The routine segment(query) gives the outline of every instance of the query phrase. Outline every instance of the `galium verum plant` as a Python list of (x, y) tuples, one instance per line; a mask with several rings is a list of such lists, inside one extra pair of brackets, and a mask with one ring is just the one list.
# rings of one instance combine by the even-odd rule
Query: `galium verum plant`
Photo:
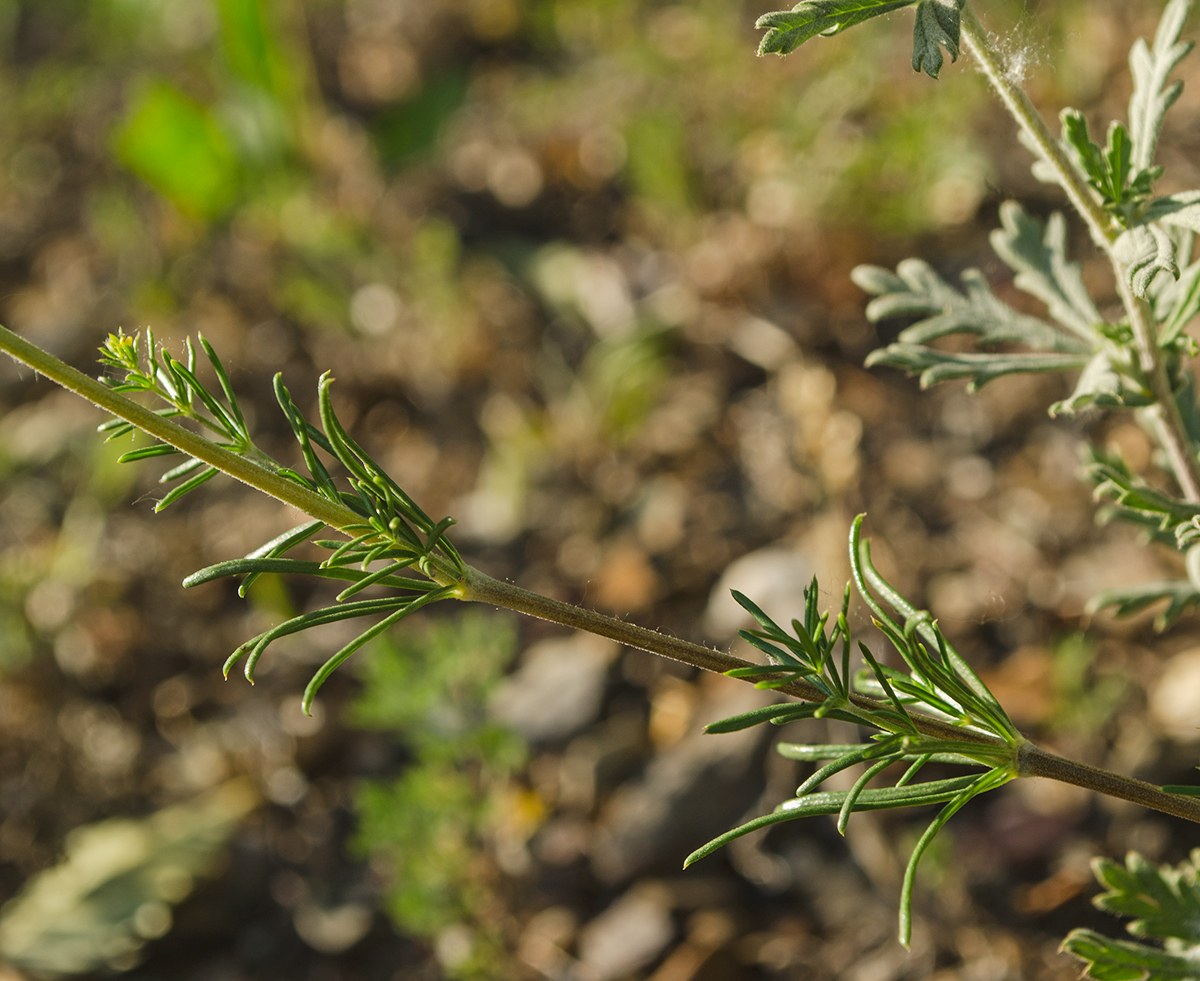
[[(198, 339), (217, 389), (203, 383), (193, 343), (179, 361), (146, 334), (109, 336), (100, 353), (110, 375), (98, 382), (1, 327), (0, 350), (115, 415), (103, 428), (114, 439), (140, 429), (156, 442), (123, 454), (125, 462), (179, 454), (185, 459), (161, 477), (170, 488), (156, 507), (167, 507), (221, 471), (293, 506), (311, 519), (242, 557), (198, 571), (184, 582), (190, 588), (225, 576), (243, 576), (240, 591), (264, 572), (309, 575), (346, 584), (329, 607), (289, 619), (243, 643), (226, 661), (226, 673), (241, 660), (248, 679), (273, 640), (321, 624), (360, 617), (375, 620), (320, 667), (303, 693), (306, 712), (328, 675), (364, 644), (418, 609), (447, 599), (488, 603), (600, 635), (711, 671), (720, 671), (794, 698), (709, 725), (712, 732), (813, 718), (837, 719), (862, 726), (869, 738), (853, 745), (779, 745), (784, 756), (820, 764), (798, 788), (795, 799), (697, 849), (688, 864), (750, 830), (814, 814), (837, 814), (841, 832), (854, 811), (942, 805), (914, 849), (903, 880), (899, 939), (908, 944), (916, 865), (940, 829), (966, 802), (1017, 777), (1046, 776), (1200, 823), (1200, 787), (1157, 786), (1050, 754), (1025, 738), (929, 615), (900, 596), (874, 568), (858, 517), (848, 540), (854, 586), (906, 669), (891, 668), (850, 635), (850, 584), (837, 614), (819, 612), (817, 582), (806, 591), (803, 617), (782, 628), (745, 596), (734, 594), (759, 626), (741, 634), (767, 658), (761, 665), (493, 580), (466, 562), (446, 535), (454, 520), (430, 518), (348, 434), (336, 416), (328, 373), (317, 386), (318, 427), (306, 419), (278, 375), (274, 393), (297, 441), (303, 471), (270, 458), (255, 445), (222, 362), (204, 338)], [(1015, 274), (1014, 284), (1045, 303), (1049, 320), (1020, 313), (999, 300), (976, 270), (962, 274), (960, 290), (918, 259), (906, 260), (894, 271), (860, 266), (853, 279), (875, 297), (866, 308), (870, 320), (906, 317), (913, 322), (868, 361), (919, 373), (923, 385), (964, 377), (973, 390), (1006, 373), (1079, 371), (1073, 395), (1050, 408), (1055, 415), (1090, 409), (1134, 410), (1155, 435), (1180, 494), (1153, 489), (1117, 457), (1093, 449), (1088, 472), (1110, 515), (1134, 521), (1184, 553), (1189, 578), (1101, 594), (1092, 603), (1126, 614), (1166, 599), (1163, 628), (1200, 600), (1200, 412), (1186, 364), (1198, 347), (1183, 330), (1200, 309), (1200, 262), (1193, 261), (1194, 233), (1200, 230), (1200, 191), (1155, 197), (1155, 151), (1165, 114), (1181, 91), (1168, 77), (1192, 45), (1179, 39), (1191, 0), (1170, 0), (1152, 45), (1138, 41), (1130, 58), (1135, 83), (1127, 123), (1111, 123), (1103, 146), (1093, 141), (1083, 114), (1066, 108), (1057, 136), (1038, 114), (966, 0), (814, 0), (763, 17), (761, 52), (786, 54), (817, 35), (831, 35), (879, 15), (915, 5), (913, 68), (934, 77), (966, 47), (1017, 123), (1039, 177), (1059, 185), (1112, 266), (1122, 313), (1105, 319), (1068, 254), (1065, 219), (1056, 213), (1043, 223), (1012, 203), (1004, 204), (991, 244)], [(1130, 927), (1135, 933), (1169, 938), (1166, 952), (1077, 930), (1065, 943), (1096, 979), (1195, 977), (1163, 966), (1167, 955), (1187, 961), (1200, 949), (1200, 936), (1145, 917)], [(1098, 866), (1105, 908), (1137, 915), (1169, 894), (1176, 908), (1200, 923), (1195, 870), (1158, 870), (1132, 858), (1124, 873), (1110, 863)], [(860, 763), (866, 767), (849, 790), (821, 791), (826, 778)], [(975, 338), (973, 352), (944, 351), (936, 342), (955, 333)], [(966, 769), (958, 776), (918, 779), (928, 763)], [(885, 769), (904, 767), (891, 787), (872, 785)], [(325, 553), (319, 561), (289, 555), (304, 544)]]

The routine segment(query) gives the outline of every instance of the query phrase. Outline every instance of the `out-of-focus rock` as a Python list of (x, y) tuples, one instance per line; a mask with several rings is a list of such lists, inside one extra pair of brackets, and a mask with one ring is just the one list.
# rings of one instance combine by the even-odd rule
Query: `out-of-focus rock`
[(645, 753), (645, 728), (643, 716), (635, 712), (627, 712), (610, 718), (594, 729), (574, 739), (563, 754), (559, 773), (559, 798), (562, 807), (583, 812), (590, 812), (598, 799), (607, 793), (636, 768)]
[(736, 962), (727, 954), (722, 955), (721, 948), (733, 938), (736, 932), (735, 924), (727, 913), (717, 910), (700, 910), (689, 919), (687, 940), (672, 951), (648, 981), (730, 981), (743, 975)]
[[(679, 742), (658, 753), (647, 766), (641, 778), (618, 789), (603, 810), (592, 855), (593, 869), (602, 882), (622, 882), (651, 868), (677, 867), (684, 857), (701, 844), (728, 829), (753, 801), (763, 776), (756, 760), (769, 731), (762, 726), (714, 736), (697, 729)], [(702, 722), (714, 721), (763, 704), (763, 694), (744, 685), (728, 688), (721, 684), (718, 693), (696, 712)]]
[(64, 862), (36, 875), (0, 914), (0, 955), (8, 964), (48, 977), (87, 973), (103, 967), (124, 970), (136, 965), (144, 941), (167, 934), (173, 922), (170, 907), (191, 893), (195, 877), (203, 873), (242, 819), (258, 802), (250, 783), (236, 779), (187, 804), (168, 807), (140, 820), (114, 819), (76, 829), (68, 836)]
[(1200, 647), (1186, 650), (1172, 657), (1167, 663), (1161, 677), (1150, 692), (1149, 702), (1151, 717), (1158, 728), (1169, 737), (1179, 742), (1192, 743), (1200, 741)]
[(575, 916), (567, 907), (553, 906), (540, 912), (533, 917), (522, 932), (518, 946), (518, 956), (524, 962), (548, 977), (565, 977), (572, 968), (572, 960), (566, 952), (576, 933), (577, 925)]
[(766, 613), (781, 624), (788, 624), (793, 617), (802, 616), (804, 606), (803, 591), (810, 583), (815, 572), (814, 564), (808, 556), (791, 549), (772, 546), (745, 555), (729, 565), (710, 594), (705, 614), (705, 627), (712, 637), (728, 638), (739, 629), (751, 626), (754, 621), (731, 596), (730, 591), (736, 589), (750, 598)]
[(362, 903), (351, 902), (331, 908), (325, 908), (311, 902), (300, 905), (293, 917), (294, 927), (303, 941), (313, 949), (326, 954), (335, 954), (347, 950), (362, 939), (369, 931), (373, 918), (373, 910)]
[(535, 644), (526, 651), (520, 668), (497, 687), (490, 706), (494, 718), (510, 726), (531, 742), (551, 742), (567, 738), (592, 723), (600, 712), (608, 668), (619, 649), (618, 644), (583, 632), (570, 637), (548, 639)]
[(675, 932), (669, 908), (669, 896), (665, 889), (650, 884), (638, 887), (626, 893), (584, 927), (580, 934), (578, 948), (581, 967), (580, 976), (587, 981), (609, 981), (626, 976), (654, 960), (672, 940)]

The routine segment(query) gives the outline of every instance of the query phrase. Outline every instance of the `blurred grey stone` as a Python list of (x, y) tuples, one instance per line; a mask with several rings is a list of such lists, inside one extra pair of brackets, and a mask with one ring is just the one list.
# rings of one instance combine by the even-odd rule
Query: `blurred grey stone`
[(637, 887), (624, 894), (582, 929), (578, 943), (579, 958), (582, 969), (579, 974), (588, 981), (609, 981), (626, 976), (649, 963), (662, 952), (674, 937), (674, 928), (669, 909), (669, 894), (661, 887), (651, 884)]
[[(768, 726), (757, 726), (732, 733), (711, 736), (699, 729), (654, 757), (640, 778), (617, 789), (602, 812), (592, 853), (593, 871), (605, 883), (623, 882), (649, 869), (677, 869), (686, 855), (737, 822), (753, 803), (762, 786), (761, 750), (773, 730)], [(762, 692), (743, 685), (724, 689), (697, 713), (703, 722), (715, 721), (756, 707), (768, 701)]]
[(1194, 647), (1175, 655), (1166, 662), (1161, 675), (1149, 693), (1150, 718), (1158, 729), (1174, 741), (1187, 744), (1200, 741), (1200, 648)]
[(492, 717), (510, 726), (531, 742), (552, 742), (567, 738), (592, 723), (600, 713), (608, 668), (619, 649), (616, 643), (590, 634), (578, 633), (570, 637), (549, 639), (536, 643), (525, 652), (520, 668), (498, 686), (490, 702)]
[(624, 712), (613, 716), (570, 742), (562, 756), (560, 767), (559, 800), (564, 808), (586, 813), (592, 810), (596, 802), (616, 786), (638, 766), (646, 752), (645, 718), (639, 713)]
[(294, 914), (293, 923), (297, 933), (308, 946), (322, 953), (329, 954), (341, 953), (358, 943), (367, 933), (372, 925), (373, 915), (371, 908), (361, 903), (351, 902), (331, 908), (324, 908), (312, 902), (301, 904)]
[(785, 627), (795, 618), (803, 618), (804, 590), (811, 582), (816, 570), (814, 562), (800, 551), (776, 546), (770, 546), (743, 556), (728, 566), (711, 592), (705, 614), (705, 627), (711, 636), (724, 639), (753, 624), (753, 620), (733, 598), (730, 591), (736, 589), (752, 600), (769, 616)]

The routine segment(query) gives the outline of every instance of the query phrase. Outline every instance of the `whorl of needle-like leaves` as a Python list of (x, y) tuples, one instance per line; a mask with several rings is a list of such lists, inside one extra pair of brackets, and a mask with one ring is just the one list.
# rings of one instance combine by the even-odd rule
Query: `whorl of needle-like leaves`
[[(728, 672), (740, 678), (761, 677), (758, 688), (778, 688), (800, 678), (826, 694), (824, 702), (772, 704), (708, 725), (707, 732), (729, 732), (767, 721), (777, 725), (808, 718), (835, 718), (876, 730), (868, 743), (845, 745), (776, 745), (787, 758), (822, 763), (797, 789), (795, 799), (720, 836), (694, 852), (685, 864), (690, 864), (740, 836), (771, 825), (817, 814), (838, 814), (838, 830), (844, 834), (851, 812), (939, 804), (944, 805), (914, 847), (903, 882), (900, 912), (900, 940), (907, 946), (911, 936), (911, 902), (917, 864), (942, 826), (973, 797), (996, 788), (1017, 775), (1016, 758), (1024, 740), (990, 691), (951, 645), (927, 612), (916, 610), (874, 569), (868, 543), (861, 538), (861, 515), (850, 532), (850, 552), (854, 585), (873, 613), (873, 621), (908, 665), (908, 673), (883, 665), (863, 642), (856, 645), (867, 667), (850, 677), (852, 638), (848, 622), (850, 584), (845, 589), (841, 608), (830, 630), (831, 614), (818, 612), (819, 587), (815, 579), (805, 592), (804, 621), (793, 620), (790, 634), (745, 596), (735, 591), (734, 596), (760, 626), (739, 634), (768, 657), (770, 664)], [(969, 732), (994, 737), (988, 742), (931, 737), (918, 731), (909, 709), (949, 721)], [(930, 763), (982, 767), (984, 772), (914, 783), (923, 767)], [(861, 763), (865, 768), (850, 790), (817, 792), (817, 788), (831, 776)], [(897, 763), (907, 768), (892, 787), (869, 787), (875, 777)], [(853, 691), (880, 699), (870, 708), (850, 697)]]
[[(318, 519), (293, 528), (241, 558), (216, 564), (187, 577), (184, 586), (193, 586), (227, 576), (244, 575), (238, 594), (243, 595), (256, 578), (266, 573), (302, 574), (348, 583), (329, 606), (288, 619), (241, 644), (225, 662), (225, 675), (244, 657), (246, 677), (252, 682), (258, 661), (272, 641), (308, 628), (351, 618), (385, 615), (327, 659), (314, 675), (303, 695), (303, 709), (308, 712), (315, 694), (332, 672), (358, 649), (399, 620), (432, 603), (455, 596), (465, 572), (464, 561), (445, 533), (454, 522), (449, 516), (434, 522), (345, 431), (334, 410), (330, 392), (332, 377), (324, 374), (317, 389), (321, 430), (306, 421), (278, 374), (274, 380), (275, 395), (299, 445), (308, 476), (272, 460), (254, 445), (222, 362), (205, 338), (198, 338), (219, 382), (223, 400), (197, 379), (195, 347), (186, 341), (187, 363), (172, 358), (147, 331), (144, 363), (137, 336), (111, 335), (101, 349), (101, 363), (124, 372), (124, 378), (108, 382), (118, 392), (144, 392), (167, 402), (160, 415), (188, 417), (216, 434), (220, 445), (244, 455), (353, 512), (362, 519), (336, 529), (348, 536), (345, 540), (315, 538), (327, 525)], [(215, 469), (191, 458), (162, 477), (164, 483), (188, 477), (156, 505), (159, 511), (215, 475)], [(120, 459), (125, 463), (180, 452), (167, 444), (157, 443), (125, 453)], [(321, 562), (286, 558), (288, 552), (307, 541), (331, 553)], [(349, 490), (340, 489), (317, 453), (319, 448), (344, 466)], [(101, 427), (112, 438), (131, 433), (132, 425), (117, 419)], [(376, 598), (350, 600), (371, 586), (387, 588), (392, 594)]]

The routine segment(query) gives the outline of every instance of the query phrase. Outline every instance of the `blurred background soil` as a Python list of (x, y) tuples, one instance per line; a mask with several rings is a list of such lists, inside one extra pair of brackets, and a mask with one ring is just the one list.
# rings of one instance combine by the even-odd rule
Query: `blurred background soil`
[[(723, 0), (1, 0), (0, 22), (0, 319), (87, 372), (108, 332), (149, 327), (173, 350), (199, 331), (220, 351), (268, 452), (297, 459), (270, 388), (277, 370), (304, 408), (328, 369), (343, 422), (432, 516), (456, 515), (455, 542), (485, 572), (682, 636), (738, 648), (735, 586), (787, 621), (814, 574), (829, 606), (840, 603), (849, 521), (864, 509), (880, 566), (914, 602), (929, 607), (1024, 729), (1055, 750), (1158, 782), (1192, 782), (1200, 722), (1200, 632), (1193, 617), (1157, 637), (1151, 619), (1085, 621), (1082, 605), (1097, 590), (1179, 571), (1126, 527), (1099, 527), (1078, 471), (1081, 438), (1119, 447), (1133, 466), (1154, 468), (1152, 443), (1129, 416), (1049, 421), (1045, 406), (1068, 393), (1061, 379), (1001, 378), (976, 396), (861, 367), (902, 325), (869, 326), (849, 269), (921, 255), (948, 277), (978, 266), (1005, 300), (1029, 306), (986, 244), (1000, 202), (1014, 196), (1042, 216), (1059, 207), (965, 58), (934, 83), (910, 72), (904, 12), (780, 59), (755, 59), (757, 4)], [(1193, 827), (1053, 784), (1023, 781), (973, 803), (948, 827), (922, 869), (912, 953), (894, 941), (899, 875), (928, 814), (858, 814), (841, 840), (829, 818), (795, 822), (747, 838), (681, 873), (692, 848), (793, 793), (802, 767), (769, 751), (774, 739), (849, 742), (856, 733), (824, 721), (705, 737), (703, 724), (766, 701), (750, 687), (533, 621), (444, 605), (363, 651), (325, 686), (311, 719), (300, 713), (299, 696), (313, 668), (349, 637), (333, 626), (276, 644), (261, 662), (257, 686), (219, 676), (227, 653), (264, 626), (330, 599), (322, 587), (264, 576), (242, 601), (229, 582), (182, 590), (193, 569), (244, 554), (298, 521), (281, 506), (220, 479), (154, 517), (160, 467), (115, 463), (125, 448), (96, 437), (100, 412), (4, 360), (0, 379), (0, 901), (70, 856), (53, 895), (7, 947), (3, 978), (124, 971), (137, 980), (547, 978), (553, 981), (930, 978), (981, 981), (1077, 977), (1078, 967), (1055, 949), (1070, 926), (1119, 927), (1091, 909), (1089, 858), (1137, 849), (1155, 860), (1180, 860), (1197, 841)], [(1158, 2), (996, 2), (984, 10), (1050, 115), (1069, 102), (1099, 121), (1124, 114), (1128, 43), (1153, 31)], [(1200, 63), (1193, 59), (1162, 144), (1170, 191), (1200, 180)], [(1113, 297), (1106, 270), (1074, 228), (1075, 250), (1100, 297)]]

